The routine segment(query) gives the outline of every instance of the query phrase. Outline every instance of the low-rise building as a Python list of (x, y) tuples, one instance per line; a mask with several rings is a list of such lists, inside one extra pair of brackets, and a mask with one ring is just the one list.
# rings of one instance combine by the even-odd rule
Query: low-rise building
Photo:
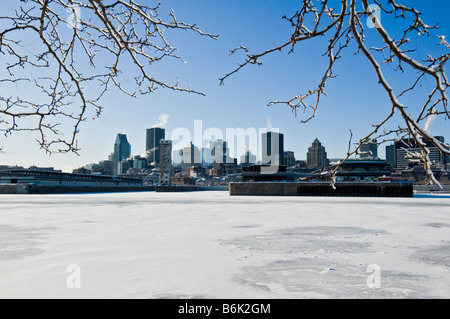
[(323, 179), (330, 180), (332, 172), (338, 165), (341, 165), (338, 170), (336, 174), (336, 182), (355, 181), (377, 181), (381, 177), (387, 177), (391, 175), (392, 171), (390, 166), (385, 160), (377, 159), (350, 159), (341, 164), (335, 164), (330, 166), (322, 175)]

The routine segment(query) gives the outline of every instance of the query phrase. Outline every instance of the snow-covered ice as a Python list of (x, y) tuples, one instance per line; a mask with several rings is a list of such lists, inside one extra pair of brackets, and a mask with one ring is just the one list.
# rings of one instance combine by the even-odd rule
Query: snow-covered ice
[(224, 192), (162, 193), (141, 193), (54, 195), (2, 195), (0, 203), (0, 298), (267, 298), (450, 298), (450, 196), (403, 198), (264, 197), (231, 197)]

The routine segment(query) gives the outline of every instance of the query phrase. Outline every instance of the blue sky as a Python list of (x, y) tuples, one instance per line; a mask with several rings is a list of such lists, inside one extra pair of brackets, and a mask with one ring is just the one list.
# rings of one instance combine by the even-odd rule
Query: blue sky
[[(22, 132), (8, 137), (0, 136), (0, 144), (4, 150), (0, 155), (0, 165), (51, 166), (68, 171), (74, 168), (106, 159), (113, 150), (113, 146), (117, 133), (126, 133), (132, 145), (132, 154), (142, 154), (145, 150), (145, 130), (157, 123), (159, 114), (168, 114), (169, 118), (166, 126), (167, 138), (175, 128), (183, 127), (193, 131), (194, 120), (202, 120), (204, 130), (213, 126), (225, 132), (226, 128), (267, 128), (267, 117), (274, 128), (278, 128), (285, 136), (285, 149), (294, 151), (297, 159), (305, 159), (307, 149), (315, 138), (319, 139), (326, 148), (329, 158), (342, 158), (346, 155), (351, 128), (355, 139), (362, 137), (371, 129), (371, 124), (385, 117), (390, 109), (386, 94), (378, 84), (373, 70), (362, 54), (354, 55), (354, 48), (348, 48), (335, 68), (338, 78), (329, 80), (326, 90), (328, 94), (322, 101), (316, 118), (306, 124), (301, 124), (301, 111), (297, 118), (288, 107), (283, 105), (267, 106), (272, 100), (285, 100), (316, 87), (325, 67), (326, 58), (320, 56), (326, 51), (326, 42), (316, 40), (298, 45), (294, 53), (277, 52), (261, 59), (262, 66), (251, 65), (226, 80), (224, 87), (219, 85), (219, 79), (235, 68), (237, 62), (243, 61), (243, 55), (229, 56), (229, 50), (242, 45), (257, 53), (288, 41), (292, 31), (287, 21), (281, 19), (283, 15), (291, 16), (297, 9), (299, 1), (230, 0), (226, 1), (208, 0), (171, 0), (162, 2), (162, 9), (166, 12), (173, 8), (178, 20), (197, 24), (204, 31), (220, 35), (219, 41), (188, 32), (168, 32), (167, 36), (172, 45), (180, 49), (180, 54), (187, 63), (175, 60), (163, 62), (150, 69), (150, 73), (174, 83), (179, 78), (180, 84), (206, 93), (205, 97), (198, 95), (159, 89), (155, 93), (135, 99), (110, 91), (101, 102), (105, 108), (100, 118), (83, 123), (79, 137), (80, 156), (69, 154), (54, 154), (50, 156), (40, 149), (34, 133)], [(423, 20), (431, 25), (440, 22), (440, 34), (450, 36), (449, 2), (433, 0), (427, 1), (410, 0), (400, 2), (413, 5), (424, 12)], [(411, 40), (419, 49), (418, 54), (425, 55), (430, 49), (432, 53), (443, 51), (436, 47), (438, 39), (418, 37)], [(436, 135), (444, 135), (449, 142), (448, 122), (437, 120), (431, 131)], [(389, 78), (393, 83), (405, 84), (410, 78), (408, 74), (393, 74)], [(399, 32), (398, 23), (390, 21), (382, 14), (382, 22), (388, 30)], [(416, 99), (414, 94), (402, 101), (413, 108)], [(418, 88), (425, 91), (431, 87), (425, 79)], [(10, 1), (7, 6), (14, 6), (15, 2)], [(379, 152), (384, 156), (384, 145)]]

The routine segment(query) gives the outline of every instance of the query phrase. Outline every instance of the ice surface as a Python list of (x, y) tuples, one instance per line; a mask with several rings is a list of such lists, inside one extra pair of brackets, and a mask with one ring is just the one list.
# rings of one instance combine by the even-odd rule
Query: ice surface
[[(226, 192), (162, 193), (141, 193), (56, 195), (2, 195), (0, 203), (0, 298), (450, 298), (450, 197), (382, 198), (278, 197), (230, 197)], [(372, 289), (367, 283), (369, 265), (378, 265), (380, 269), (380, 287)], [(72, 287), (66, 283), (72, 274), (66, 271), (70, 265), (78, 265), (80, 288)]]

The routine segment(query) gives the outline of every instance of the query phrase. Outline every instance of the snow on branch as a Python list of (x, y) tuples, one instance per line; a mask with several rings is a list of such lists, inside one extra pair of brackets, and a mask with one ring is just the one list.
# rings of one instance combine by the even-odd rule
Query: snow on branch
[[(371, 6), (367, 0), (342, 0), (333, 2), (326, 0), (302, 0), (298, 11), (290, 18), (285, 18), (293, 28), (292, 36), (285, 40), (281, 45), (258, 54), (252, 54), (245, 48), (246, 56), (245, 61), (238, 64), (237, 68), (220, 79), (221, 85), (229, 77), (250, 64), (262, 64), (262, 58), (270, 53), (290, 47), (289, 54), (302, 42), (315, 38), (326, 39), (327, 43), (324, 55), (328, 57), (321, 79), (317, 85), (290, 99), (270, 102), (269, 105), (284, 104), (291, 108), (297, 117), (299, 109), (310, 115), (301, 120), (304, 124), (316, 116), (322, 97), (327, 95), (325, 88), (328, 80), (335, 78), (334, 67), (344, 53), (344, 49), (352, 45), (357, 47), (356, 53), (362, 53), (373, 68), (378, 79), (378, 84), (382, 86), (390, 103), (385, 106), (386, 115), (380, 122), (372, 124), (372, 129), (357, 143), (353, 150), (349, 149), (345, 160), (334, 168), (332, 176), (332, 186), (334, 187), (336, 174), (343, 163), (353, 155), (359, 154), (361, 146), (366, 143), (370, 143), (377, 139), (383, 142), (401, 140), (406, 137), (411, 137), (420, 150), (410, 157), (424, 165), (429, 177), (429, 183), (439, 184), (432, 172), (427, 142), (438, 148), (442, 154), (450, 154), (450, 144), (439, 141), (432, 135), (427, 127), (429, 122), (437, 117), (450, 119), (448, 91), (450, 84), (445, 69), (446, 63), (450, 58), (449, 45), (444, 35), (434, 34), (438, 29), (438, 25), (428, 25), (422, 19), (422, 13), (417, 9), (393, 0), (375, 0)], [(430, 53), (425, 60), (415, 59), (417, 48), (409, 45), (411, 36), (418, 36), (430, 37), (434, 35), (440, 42), (435, 43), (444, 51), (441, 55), (432, 57)], [(404, 105), (401, 98), (417, 89), (418, 84), (425, 79), (431, 81), (433, 85), (422, 101), (418, 99), (414, 105)], [(415, 73), (416, 76), (405, 75), (405, 81), (412, 84), (406, 88), (394, 87), (387, 79), (385, 71), (392, 72)], [(398, 30), (387, 31), (383, 24), (383, 19), (402, 20), (392, 25), (400, 27), (400, 37), (394, 38), (392, 34), (399, 34)], [(399, 114), (404, 121), (397, 128), (388, 128), (389, 121)], [(373, 42), (379, 46), (368, 46)]]
[[(48, 152), (78, 152), (77, 139), (80, 125), (89, 116), (99, 116), (104, 108), (100, 100), (109, 89), (114, 87), (124, 94), (135, 97), (139, 94), (148, 94), (159, 88), (205, 95), (191, 88), (180, 87), (177, 81), (172, 84), (157, 78), (151, 72), (151, 66), (159, 61), (172, 58), (181, 59), (176, 48), (170, 45), (165, 33), (172, 30), (184, 30), (215, 39), (216, 35), (203, 32), (196, 25), (179, 21), (172, 10), (165, 19), (161, 17), (161, 4), (153, 1), (144, 1), (140, 4), (134, 0), (104, 1), (100, 0), (77, 1), (73, 0), (21, 0), (14, 12), (0, 18), (0, 52), (4, 69), (8, 71), (0, 78), (1, 91), (0, 96), (0, 131), (7, 135), (17, 131), (36, 131), (40, 133), (39, 141), (41, 148)], [(19, 97), (9, 95), (7, 90), (13, 86), (26, 88), (26, 93)], [(63, 133), (62, 128), (67, 128), (66, 120), (72, 128), (68, 137)], [(127, 78), (130, 74), (134, 81)]]

